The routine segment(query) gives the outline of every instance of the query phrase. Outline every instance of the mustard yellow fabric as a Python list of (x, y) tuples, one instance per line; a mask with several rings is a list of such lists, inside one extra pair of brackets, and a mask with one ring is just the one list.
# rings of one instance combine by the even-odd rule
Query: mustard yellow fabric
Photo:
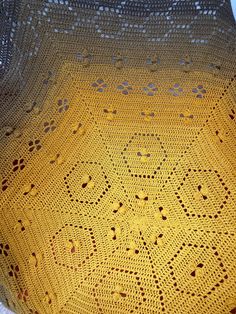
[(85, 314), (166, 313), (219, 314), (236, 313), (235, 219), (236, 173), (235, 155), (236, 151), (235, 63), (235, 26), (229, 1), (77, 1), (20, 1), (7, 11), (12, 13), (9, 35), (8, 53), (2, 53), (1, 108), (1, 120), (0, 263), (0, 297), (2, 302), (16, 313), (50, 314), (69, 313)]

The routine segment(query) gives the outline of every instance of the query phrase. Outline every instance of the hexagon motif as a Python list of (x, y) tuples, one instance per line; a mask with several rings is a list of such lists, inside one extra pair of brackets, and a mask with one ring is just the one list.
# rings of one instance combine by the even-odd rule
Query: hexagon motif
[[(171, 276), (175, 290), (181, 293), (187, 294), (193, 297), (202, 297), (206, 298), (208, 296), (221, 286), (228, 277), (227, 272), (215, 247), (210, 247), (206, 245), (198, 245), (190, 243), (188, 244), (183, 243), (177, 252), (171, 260), (167, 263), (169, 267)], [(184, 259), (185, 263), (181, 263)]]
[(92, 228), (87, 228), (79, 225), (65, 224), (55, 233), (50, 241), (52, 251), (54, 260), (57, 265), (76, 271), (80, 269), (86, 263), (95, 255), (97, 251), (97, 247), (96, 242)]
[[(160, 313), (164, 312), (164, 298), (160, 293), (160, 286), (159, 288), (154, 285), (153, 276), (145, 274), (143, 276), (134, 270), (121, 267), (117, 268), (112, 264), (117, 262), (116, 257), (113, 255), (113, 261), (110, 265), (111, 260), (101, 260), (100, 266), (81, 282), (78, 279), (78, 286), (67, 301), (64, 310), (62, 306), (61, 311), (67, 313), (66, 309), (71, 308), (77, 313), (85, 312), (88, 313), (117, 314), (140, 313)], [(150, 293), (157, 296), (154, 301), (147, 297)], [(123, 258), (120, 256), (119, 262), (122, 262)]]
[[(83, 162), (77, 162), (72, 168), (69, 172), (64, 178), (64, 182), (66, 186), (67, 191), (71, 201), (75, 201), (80, 203), (93, 204), (97, 204), (104, 197), (111, 187), (107, 177), (101, 164), (96, 162), (81, 161)], [(84, 178), (86, 175), (88, 178), (86, 181)]]
[[(122, 269), (114, 268), (110, 268), (107, 272), (99, 282), (95, 286), (93, 289), (93, 294), (99, 310), (99, 313), (108, 313), (106, 314), (115, 313), (130, 313), (137, 312), (141, 311), (142, 305), (147, 301), (146, 296), (145, 289), (143, 285), (137, 272)], [(133, 287), (130, 290), (129, 287)]]
[(154, 178), (157, 173), (160, 169), (162, 165), (167, 159), (167, 154), (160, 139), (159, 135), (151, 133), (135, 133), (128, 142), (125, 147), (121, 153), (123, 157), (124, 162), (128, 169), (128, 171), (132, 177)]
[(191, 218), (218, 218), (227, 202), (229, 198), (231, 193), (218, 172), (219, 171), (213, 170), (189, 169), (182, 182), (175, 193), (178, 200), (186, 215)]

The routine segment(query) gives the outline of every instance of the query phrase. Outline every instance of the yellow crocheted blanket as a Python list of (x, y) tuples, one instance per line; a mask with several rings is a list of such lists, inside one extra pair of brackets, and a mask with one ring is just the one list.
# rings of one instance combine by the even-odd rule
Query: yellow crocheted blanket
[(235, 26), (229, 1), (101, 1), (71, 1), (63, 0), (31, 1), (21, 0), (12, 6), (3, 1), (4, 32), (8, 35), (4, 50), (0, 50), (1, 86), (0, 149), (1, 153), (0, 228), (0, 300), (15, 313), (54, 314), (75, 313), (82, 314), (169, 313), (221, 314), (236, 313), (235, 221), (236, 171), (235, 155), (236, 151), (235, 63)]

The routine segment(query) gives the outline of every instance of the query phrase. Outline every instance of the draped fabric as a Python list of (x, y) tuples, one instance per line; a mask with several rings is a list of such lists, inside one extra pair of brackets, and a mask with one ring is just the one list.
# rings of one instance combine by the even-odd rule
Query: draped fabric
[(25, 0), (9, 1), (3, 0), (0, 5), (0, 176), (0, 300), (15, 313), (53, 314), (66, 313), (90, 314), (161, 313), (223, 314), (236, 313), (236, 266), (235, 262), (236, 180), (236, 108), (235, 104), (236, 58), (235, 22), (229, 0), (108, 0)]

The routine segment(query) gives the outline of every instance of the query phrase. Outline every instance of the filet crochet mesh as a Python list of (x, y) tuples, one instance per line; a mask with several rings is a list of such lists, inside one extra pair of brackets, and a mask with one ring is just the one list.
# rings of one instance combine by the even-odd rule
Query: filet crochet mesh
[(145, 0), (112, 0), (108, 1), (84, 0), (24, 0), (10, 1), (2, 0), (0, 6), (1, 39), (0, 44), (1, 105), (0, 126), (1, 175), (0, 248), (0, 297), (3, 303), (17, 313), (80, 313), (121, 313), (206, 313), (217, 314), (236, 313), (235, 254), (236, 135), (235, 80), (235, 24), (229, 0), (169, 0), (163, 1)]

